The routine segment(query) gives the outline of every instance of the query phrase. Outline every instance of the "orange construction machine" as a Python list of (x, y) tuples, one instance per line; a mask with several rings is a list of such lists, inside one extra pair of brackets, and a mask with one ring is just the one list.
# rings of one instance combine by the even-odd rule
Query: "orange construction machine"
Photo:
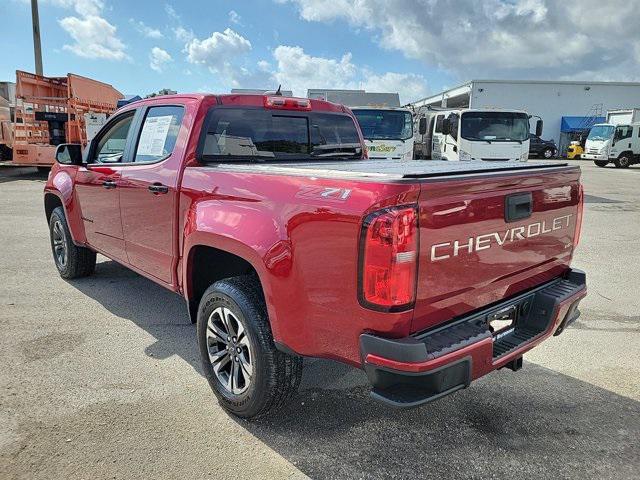
[(0, 125), (0, 143), (5, 143), (2, 147), (5, 151), (10, 150), (12, 155), (12, 164), (22, 166), (48, 167), (53, 164), (56, 146), (63, 143), (79, 143), (84, 147), (106, 121), (108, 116), (116, 110), (118, 100), (124, 96), (110, 85), (91, 79), (69, 73), (66, 77), (45, 77), (21, 71), (16, 71), (15, 104), (11, 122), (4, 120)]

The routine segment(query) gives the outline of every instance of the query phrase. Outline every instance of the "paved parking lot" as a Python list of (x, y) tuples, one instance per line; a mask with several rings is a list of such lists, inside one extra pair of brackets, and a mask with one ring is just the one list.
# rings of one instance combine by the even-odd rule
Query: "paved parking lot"
[(469, 389), (422, 408), (406, 411), (392, 410), (369, 399), (363, 373), (328, 361), (308, 361), (300, 394), (278, 417), (251, 423), (232, 418), (219, 408), (200, 370), (194, 326), (189, 323), (181, 298), (102, 257), (95, 276), (67, 283), (58, 277), (51, 256), (42, 205), (43, 177), (28, 170), (0, 169), (0, 400), (0, 478), (312, 478), (325, 479), (348, 478), (638, 478), (640, 470), (640, 240), (640, 165), (627, 170), (599, 169), (582, 161), (587, 196), (583, 237), (574, 265), (588, 272), (590, 294), (582, 304), (582, 316), (575, 326), (525, 356), (525, 366), (520, 372), (499, 371), (474, 383)]

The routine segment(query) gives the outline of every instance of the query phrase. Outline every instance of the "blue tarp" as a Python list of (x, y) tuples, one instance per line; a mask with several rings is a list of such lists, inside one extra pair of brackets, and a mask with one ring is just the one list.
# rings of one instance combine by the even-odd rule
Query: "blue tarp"
[(590, 129), (593, 125), (597, 123), (602, 123), (606, 121), (605, 117), (597, 117), (575, 116), (563, 116), (561, 120), (561, 132), (566, 133), (579, 132)]
[(117, 101), (117, 108), (119, 108), (132, 102), (137, 101), (143, 99), (138, 95), (126, 95), (125, 97)]

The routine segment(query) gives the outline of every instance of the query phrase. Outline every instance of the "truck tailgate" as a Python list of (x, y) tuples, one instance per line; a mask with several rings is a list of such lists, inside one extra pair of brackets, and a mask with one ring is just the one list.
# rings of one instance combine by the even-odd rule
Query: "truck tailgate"
[(431, 178), (423, 181), (419, 201), (420, 253), (418, 267), (418, 282), (412, 332), (425, 330), (538, 285), (559, 276), (568, 269), (573, 252), (579, 205), (581, 201), (580, 170), (575, 167), (558, 167), (545, 170), (492, 172), (484, 176)]

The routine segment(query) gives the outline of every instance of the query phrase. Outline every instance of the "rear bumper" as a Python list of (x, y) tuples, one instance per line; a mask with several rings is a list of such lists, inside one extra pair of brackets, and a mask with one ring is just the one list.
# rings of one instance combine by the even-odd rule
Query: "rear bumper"
[[(432, 401), (466, 387), (474, 380), (498, 368), (507, 367), (517, 370), (521, 365), (522, 355), (552, 334), (558, 335), (579, 316), (578, 304), (586, 294), (586, 274), (578, 270), (569, 270), (566, 275), (527, 292), (429, 331), (401, 339), (388, 339), (369, 334), (361, 334), (360, 347), (364, 369), (372, 386), (371, 394), (374, 398), (397, 407), (412, 407)], [(487, 322), (489, 316), (499, 311), (512, 308), (517, 312), (514, 327), (493, 337)]]

